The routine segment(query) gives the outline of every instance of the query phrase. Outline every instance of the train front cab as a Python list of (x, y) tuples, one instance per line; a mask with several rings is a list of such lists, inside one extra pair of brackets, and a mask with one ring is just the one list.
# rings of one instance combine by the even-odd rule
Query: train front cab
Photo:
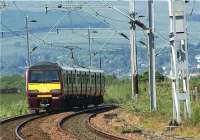
[(26, 72), (26, 92), (28, 99), (29, 107), (31, 110), (35, 110), (37, 112), (42, 109), (51, 110), (56, 110), (60, 109), (62, 97), (62, 82), (61, 71), (56, 69), (28, 69)]

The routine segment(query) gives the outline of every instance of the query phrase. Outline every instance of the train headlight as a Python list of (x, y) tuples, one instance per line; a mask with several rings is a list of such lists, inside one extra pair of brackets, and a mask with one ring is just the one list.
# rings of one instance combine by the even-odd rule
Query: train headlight
[(31, 94), (35, 94), (40, 92), (37, 90), (29, 90), (27, 91)]
[(60, 94), (61, 92), (61, 90), (59, 89), (55, 89), (51, 90), (51, 93), (56, 94)]

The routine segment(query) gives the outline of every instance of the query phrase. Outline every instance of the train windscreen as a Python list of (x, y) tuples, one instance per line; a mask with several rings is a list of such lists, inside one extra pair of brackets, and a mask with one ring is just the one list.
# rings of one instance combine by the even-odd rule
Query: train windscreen
[(31, 72), (30, 70), (30, 75), (29, 82), (34, 83), (44, 83), (55, 82), (59, 82), (59, 75), (58, 71), (54, 70), (32, 70)]

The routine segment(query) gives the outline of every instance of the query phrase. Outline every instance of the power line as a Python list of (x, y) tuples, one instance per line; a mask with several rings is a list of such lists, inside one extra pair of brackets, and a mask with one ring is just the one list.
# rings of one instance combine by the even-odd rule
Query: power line
[[(23, 38), (23, 39), (26, 39), (26, 37), (24, 37), (24, 36), (17, 33), (11, 29), (9, 27), (3, 24), (2, 22), (1, 25), (9, 31), (14, 35), (18, 37)], [(39, 43), (36, 43), (36, 42), (39, 42), (37, 40), (29, 39), (34, 42), (32, 43), (39, 44)], [(35, 42), (36, 41), (36, 42)]]
[[(116, 28), (117, 27), (113, 27), (115, 26), (109, 22), (104, 18), (105, 19), (101, 20), (100, 21), (105, 23), (109, 25), (111, 28), (112, 29), (114, 29), (112, 30), (118, 34), (119, 34), (119, 33)], [(92, 11), (96, 13), (97, 12), (99, 11), (97, 11), (91, 7), (89, 7)], [(93, 15), (87, 12), (88, 14), (94, 17), (97, 17), (99, 15)], [(101, 18), (103, 18), (102, 16)]]
[[(25, 17), (26, 17), (26, 15), (17, 5), (15, 1), (12, 2), (18, 11)], [(33, 36), (44, 43), (45, 45), (45, 40), (38, 37), (33, 34), (30, 34)], [(24, 36), (24, 38), (25, 38), (25, 37)]]
[(16, 10), (17, 8), (19, 12), (25, 17), (26, 17), (25, 13), (18, 7), (15, 1), (12, 2), (16, 8)]
[(105, 16), (99, 13), (101, 12), (97, 11), (96, 12), (96, 16), (99, 16), (105, 19), (111, 20), (113, 21), (124, 22), (128, 22), (124, 20), (121, 20), (109, 17)]
[(47, 36), (45, 36), (41, 39), (45, 40), (50, 32), (54, 30), (56, 27), (56, 25), (57, 27), (59, 23), (63, 20), (66, 15), (65, 14), (58, 20), (57, 21), (49, 30), (46, 35)]

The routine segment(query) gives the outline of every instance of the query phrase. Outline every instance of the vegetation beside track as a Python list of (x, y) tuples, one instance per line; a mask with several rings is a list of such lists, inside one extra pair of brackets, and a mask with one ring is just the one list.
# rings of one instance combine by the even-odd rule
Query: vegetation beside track
[(0, 88), (16, 88), (18, 89), (18, 93), (10, 93), (0, 94), (0, 118), (2, 118), (14, 116), (20, 115), (28, 113), (28, 106), (26, 101), (25, 90), (25, 81), (23, 77), (24, 76), (18, 75), (12, 75), (10, 76), (4, 76), (0, 78)]
[[(171, 118), (172, 114), (172, 109), (171, 86), (171, 81), (163, 77), (157, 73), (157, 93), (158, 111), (153, 113), (149, 111), (149, 107), (148, 84), (148, 73), (144, 73), (143, 75), (139, 77), (140, 81), (139, 89), (141, 94), (138, 97), (138, 101), (136, 102), (131, 99), (131, 95), (130, 93), (131, 89), (131, 85), (130, 80), (126, 79), (120, 80), (112, 76), (107, 76), (106, 93), (104, 100), (109, 103), (119, 103), (125, 111), (134, 115), (143, 116), (143, 122), (142, 127), (146, 128), (150, 128), (155, 127), (155, 123), (159, 125), (158, 121), (167, 124)], [(26, 101), (25, 90), (25, 82), (23, 76), (19, 75), (13, 75), (11, 76), (5, 76), (0, 78), (0, 88), (18, 88), (19, 92), (15, 94), (0, 94), (0, 118), (9, 117), (28, 113), (28, 106)], [(187, 121), (184, 121), (184, 124), (187, 128), (186, 135), (191, 135), (195, 133), (189, 131), (189, 130), (193, 130), (200, 131), (200, 104), (198, 99), (196, 102), (192, 102), (192, 112), (193, 114), (191, 120)], [(194, 87), (199, 87), (200, 83), (200, 77), (198, 77), (191, 79), (190, 86), (193, 90)]]
[[(158, 73), (156, 75), (157, 84), (156, 82), (157, 100), (157, 105), (158, 111), (154, 112), (150, 112), (150, 99), (148, 93), (148, 73), (145, 73), (139, 77), (140, 81), (139, 86), (139, 95), (137, 101), (133, 101), (131, 98), (131, 80), (127, 79), (120, 80), (112, 76), (108, 77), (107, 80), (108, 82), (106, 88), (105, 102), (113, 103), (117, 103), (121, 105), (121, 106), (127, 114), (128, 115), (132, 114), (133, 116), (137, 116), (141, 118), (142, 124), (141, 124), (143, 128), (158, 129), (160, 125), (164, 125), (163, 127), (167, 126), (169, 121), (172, 119), (172, 104), (171, 85), (171, 81)], [(177, 134), (180, 134), (186, 136), (198, 136), (200, 139), (200, 133), (199, 135), (200, 127), (200, 97), (199, 100), (194, 101), (193, 100), (191, 105), (192, 107), (192, 119), (183, 121), (183, 126), (182, 124), (181, 129), (177, 129)], [(193, 90), (195, 87), (200, 88), (200, 77), (195, 77), (197, 78), (191, 78), (190, 83), (190, 88)]]

